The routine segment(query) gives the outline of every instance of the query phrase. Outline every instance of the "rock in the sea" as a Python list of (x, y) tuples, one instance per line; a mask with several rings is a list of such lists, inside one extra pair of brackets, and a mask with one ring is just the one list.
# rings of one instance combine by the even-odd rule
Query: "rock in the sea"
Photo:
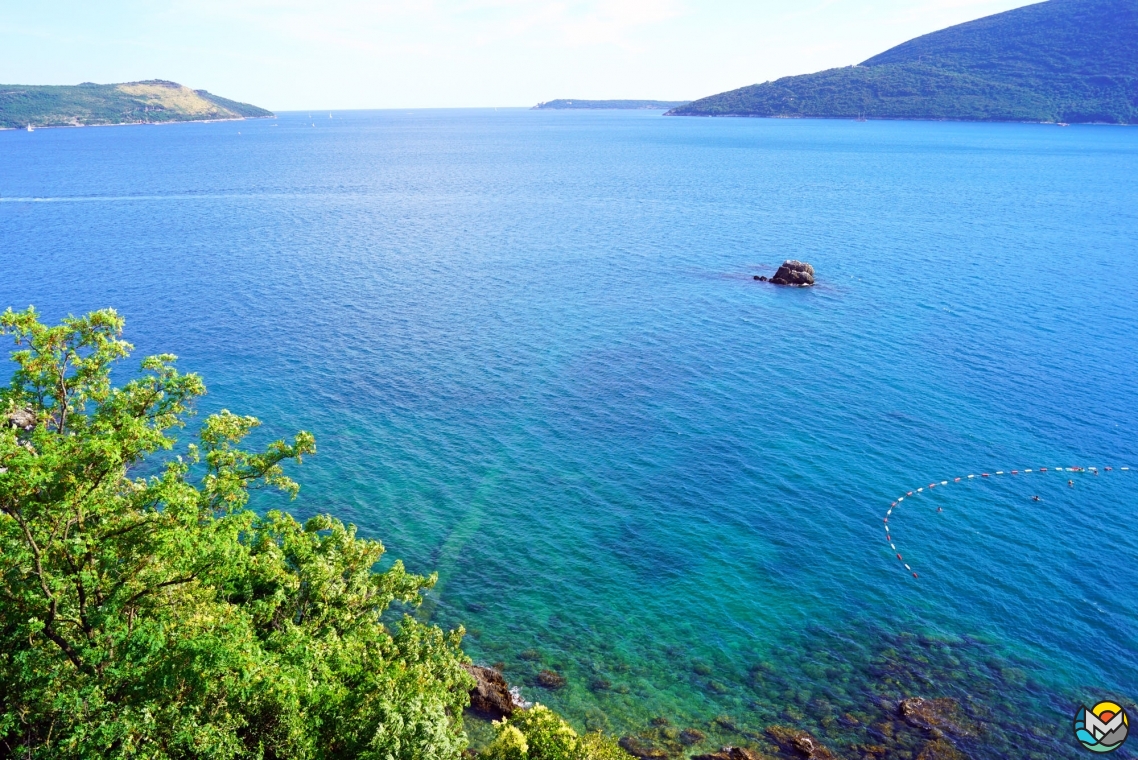
[(537, 677), (537, 681), (539, 685), (545, 688), (553, 690), (560, 689), (566, 685), (566, 679), (560, 674), (555, 671), (546, 669), (540, 672)]
[(765, 756), (747, 748), (732, 747), (728, 746), (723, 748), (717, 752), (701, 755), (693, 756), (691, 760), (765, 760)]
[(694, 728), (687, 728), (682, 731), (679, 736), (679, 740), (686, 745), (693, 745), (701, 742), (706, 739), (706, 734), (698, 729)]
[(35, 428), (37, 422), (37, 418), (34, 412), (30, 409), (16, 409), (8, 413), (6, 416), (7, 421), (10, 426), (25, 431), (30, 431)]
[(814, 286), (814, 269), (810, 264), (795, 260), (786, 260), (779, 268), (776, 273), (769, 281), (775, 284), (793, 286)]
[(962, 753), (953, 745), (944, 739), (940, 738), (927, 743), (921, 750), (916, 759), (917, 760), (967, 760), (967, 756)]
[(927, 699), (913, 697), (902, 700), (898, 707), (898, 714), (910, 725), (930, 732), (950, 734), (957, 736), (975, 736), (976, 729), (965, 715), (957, 702), (950, 698)]
[(489, 668), (466, 664), (465, 668), (476, 681), (476, 687), (470, 691), (470, 708), (475, 712), (495, 720), (511, 717), (514, 711), (520, 707), (515, 701), (507, 683), (499, 671)]
[(729, 731), (739, 731), (739, 728), (735, 724), (734, 720), (729, 715), (718, 715), (713, 719), (713, 723)]
[(839, 760), (835, 754), (807, 732), (789, 727), (776, 725), (768, 727), (766, 732), (779, 746), (783, 751), (795, 757), (805, 760)]
[(619, 739), (619, 746), (630, 755), (641, 760), (663, 760), (669, 757), (667, 752), (644, 741), (637, 737), (627, 736)]

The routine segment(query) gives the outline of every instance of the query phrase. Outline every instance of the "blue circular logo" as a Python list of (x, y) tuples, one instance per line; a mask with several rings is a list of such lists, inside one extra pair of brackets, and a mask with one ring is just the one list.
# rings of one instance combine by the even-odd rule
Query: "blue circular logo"
[(1102, 753), (1112, 752), (1124, 744), (1128, 736), (1129, 719), (1126, 711), (1116, 703), (1108, 701), (1102, 701), (1089, 708), (1081, 706), (1075, 715), (1074, 724), (1075, 737), (1084, 748), (1093, 752)]

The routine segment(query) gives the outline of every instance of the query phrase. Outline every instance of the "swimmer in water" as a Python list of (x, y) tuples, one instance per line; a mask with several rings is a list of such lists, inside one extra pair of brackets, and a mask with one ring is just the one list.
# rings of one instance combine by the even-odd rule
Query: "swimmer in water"
[(1073, 480), (1069, 479), (1068, 484), (1069, 487), (1073, 487)]
[(942, 513), (943, 512), (943, 508), (938, 506), (937, 511), (938, 513)]
[(1034, 495), (1033, 494), (1032, 499), (1034, 502), (1038, 502), (1040, 501), (1040, 497), (1038, 495)]

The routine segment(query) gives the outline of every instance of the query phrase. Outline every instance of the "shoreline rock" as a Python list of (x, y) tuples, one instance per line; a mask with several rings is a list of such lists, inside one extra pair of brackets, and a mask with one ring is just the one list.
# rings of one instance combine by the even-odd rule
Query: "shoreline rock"
[(507, 683), (501, 673), (491, 668), (473, 665), (464, 665), (465, 670), (476, 680), (476, 685), (470, 692), (470, 709), (477, 714), (497, 720), (511, 717), (516, 709), (523, 707), (515, 699)]
[(18, 408), (11, 411), (6, 415), (6, 419), (9, 425), (14, 428), (22, 431), (29, 432), (34, 429), (38, 421), (36, 416), (33, 410), (26, 408)]

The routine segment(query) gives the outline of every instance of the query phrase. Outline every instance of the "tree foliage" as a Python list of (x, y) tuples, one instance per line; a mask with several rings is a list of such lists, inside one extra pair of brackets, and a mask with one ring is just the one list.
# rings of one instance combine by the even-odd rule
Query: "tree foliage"
[(531, 708), (516, 712), (513, 717), (495, 723), (496, 738), (480, 755), (480, 760), (630, 760), (630, 756), (610, 738), (598, 733), (589, 733), (581, 737), (561, 718), (550, 709), (540, 704), (535, 704)]
[(0, 757), (55, 758), (457, 758), (465, 747), (461, 718), (471, 680), (462, 667), (461, 630), (448, 633), (407, 616), (389, 627), (381, 617), (393, 602), (415, 606), (436, 578), (410, 574), (400, 562), (376, 573), (384, 547), (328, 515), (300, 523), (281, 511), (259, 515), (247, 508), (251, 489), (273, 489), (294, 496), (299, 488), (282, 467), (315, 452), (314, 438), (303, 432), (253, 453), (240, 446), (258, 421), (223, 411), (204, 420), (196, 441), (177, 454), (175, 437), (205, 389), (199, 376), (179, 373), (170, 354), (145, 358), (136, 377), (116, 388), (110, 370), (132, 350), (121, 338), (123, 320), (111, 309), (45, 326), (33, 309), (0, 316), (0, 333), (16, 340), (15, 371), (0, 398)]

